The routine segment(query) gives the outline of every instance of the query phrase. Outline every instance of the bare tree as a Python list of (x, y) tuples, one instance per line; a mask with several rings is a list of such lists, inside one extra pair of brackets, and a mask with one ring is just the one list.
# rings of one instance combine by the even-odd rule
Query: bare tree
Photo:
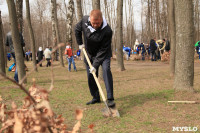
[(176, 51), (175, 53), (176, 49), (176, 33), (175, 18), (175, 13), (174, 4), (174, 0), (170, 0), (169, 2), (168, 0), (168, 14), (169, 18), (168, 16), (169, 20), (168, 18), (169, 27), (170, 43), (171, 41), (170, 45), (171, 43), (170, 49), (171, 53), (170, 54), (170, 71), (171, 75), (174, 75), (175, 73), (175, 61)]
[(20, 34), (21, 33), (23, 33), (23, 0), (16, 0), (16, 8), (17, 16), (17, 20), (19, 27)]
[(74, 4), (73, 0), (69, 0), (68, 3), (68, 10), (66, 11), (68, 11), (66, 16), (67, 22), (67, 31), (66, 38), (66, 42), (72, 46), (72, 26), (73, 20), (74, 8)]
[(198, 41), (199, 41), (199, 0), (195, 0), (195, 12), (194, 10), (195, 16), (195, 22), (194, 20), (195, 24), (195, 30), (196, 28), (195, 33), (196, 33), (195, 36), (195, 42)]
[(148, 5), (147, 9), (148, 7), (147, 20), (147, 24), (146, 22), (147, 30), (147, 37), (149, 42), (152, 37), (151, 32), (151, 18), (150, 5), (150, 0), (148, 0), (148, 4), (147, 7)]
[(80, 21), (81, 20), (83, 16), (82, 9), (81, 0), (76, 0), (77, 9), (77, 13), (78, 21)]
[(14, 46), (15, 54), (16, 58), (16, 62), (18, 74), (19, 81), (19, 83), (22, 79), (26, 74), (24, 62), (23, 57), (24, 59), (23, 54), (23, 50), (21, 45), (19, 33), (17, 21), (16, 11), (15, 7), (14, 0), (7, 0), (8, 9), (9, 13), (9, 17), (11, 25), (12, 37), (13, 42)]
[(28, 24), (29, 32), (31, 43), (31, 47), (33, 62), (33, 68), (36, 68), (35, 70), (37, 71), (36, 64), (36, 56), (35, 43), (35, 39), (32, 26), (31, 24), (30, 11), (29, 0), (26, 0), (26, 16)]
[(117, 3), (117, 25), (116, 29), (117, 43), (117, 62), (119, 71), (121, 71), (125, 70), (123, 58), (123, 32), (122, 28), (123, 16), (123, 0), (118, 0)]
[[(54, 42), (57, 43), (61, 43), (60, 38), (58, 26), (57, 11), (57, 5), (56, 7), (57, 3), (56, 0), (51, 0), (52, 8), (52, 24), (53, 30), (52, 30), (53, 32), (53, 36), (57, 35), (56, 36), (55, 38), (54, 36)], [(59, 62), (60, 60), (60, 64), (63, 68), (64, 67), (63, 58), (62, 47), (60, 47), (59, 50), (59, 60), (60, 58)]]
[(193, 1), (189, 0), (176, 0), (174, 1), (175, 5), (175, 13), (176, 33), (176, 56), (175, 73), (175, 77), (174, 86), (176, 90), (184, 91), (193, 91), (194, 70), (194, 28), (193, 9)]
[(41, 40), (38, 41), (42, 42), (42, 45), (44, 49), (45, 47), (45, 42), (44, 38), (45, 40), (44, 29), (43, 23), (44, 17), (44, 12), (46, 9), (46, 7), (47, 1), (36, 0), (36, 4), (35, 8), (37, 9), (37, 13), (39, 18), (39, 23), (40, 27), (39, 25), (39, 30), (41, 33), (40, 38), (41, 36)]
[[(81, 0), (76, 0), (77, 10), (77, 16), (78, 22), (82, 19), (83, 15), (82, 10), (82, 4)], [(83, 61), (83, 65), (85, 68), (84, 55), (84, 54), (81, 54), (81, 58)], [(82, 37), (83, 39), (85, 38), (83, 37)], [(83, 53), (83, 51), (80, 52)], [(84, 41), (83, 40), (83, 42), (84, 42)]]
[[(61, 43), (60, 38), (58, 25), (57, 12), (57, 8), (56, 4), (57, 6), (56, 2), (57, 4), (56, 0), (52, 0), (55, 2), (53, 2), (54, 6), (54, 17), (55, 25), (56, 35), (56, 39), (57, 43)], [(63, 58), (62, 47), (60, 47), (59, 50), (59, 58), (60, 64), (63, 68), (64, 67)]]
[(100, 0), (92, 0), (92, 5), (93, 9), (99, 9), (100, 11)]
[[(56, 31), (56, 30), (55, 26), (56, 28), (55, 23), (55, 14), (57, 15), (57, 13), (55, 13), (55, 9), (56, 11), (55, 7), (56, 9), (56, 3), (54, 3), (54, 0), (51, 0), (51, 14), (52, 28), (52, 34), (53, 46), (54, 48), (57, 44)], [(56, 50), (54, 57), (55, 59), (52, 60), (59, 60), (57, 58), (57, 54), (56, 56), (57, 52)]]
[(1, 12), (0, 10), (0, 52), (1, 50), (0, 55), (0, 72), (2, 73), (6, 73), (5, 67), (6, 67), (5, 63), (5, 59), (4, 54), (5, 56), (4, 51), (3, 36), (3, 30), (1, 29), (3, 29), (2, 25)]
[(110, 24), (111, 22), (109, 13), (108, 8), (107, 0), (104, 0), (105, 10), (105, 15), (106, 15), (108, 19), (108, 23)]
[(159, 0), (158, 0), (154, 3), (156, 3), (155, 8), (156, 6), (156, 38), (159, 39), (160, 39), (160, 17), (159, 4)]

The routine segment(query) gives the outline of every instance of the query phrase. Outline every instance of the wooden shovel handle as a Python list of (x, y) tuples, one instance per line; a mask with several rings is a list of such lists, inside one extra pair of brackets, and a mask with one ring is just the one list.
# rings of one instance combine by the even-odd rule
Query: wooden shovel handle
[[(106, 103), (105, 95), (104, 94), (101, 87), (97, 77), (94, 71), (92, 73), (94, 78), (99, 90), (101, 96), (103, 101)], [(86, 52), (85, 48), (82, 48), (82, 50), (84, 54), (90, 69), (93, 67)]]

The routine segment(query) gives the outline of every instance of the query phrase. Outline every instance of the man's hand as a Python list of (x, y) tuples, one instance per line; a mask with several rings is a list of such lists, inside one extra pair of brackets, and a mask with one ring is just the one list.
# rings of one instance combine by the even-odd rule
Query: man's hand
[(79, 49), (82, 50), (82, 48), (85, 48), (85, 45), (83, 44), (81, 45), (79, 45)]
[(93, 66), (90, 70), (89, 68), (90, 73), (94, 73), (92, 72), (96, 73), (96, 70)]

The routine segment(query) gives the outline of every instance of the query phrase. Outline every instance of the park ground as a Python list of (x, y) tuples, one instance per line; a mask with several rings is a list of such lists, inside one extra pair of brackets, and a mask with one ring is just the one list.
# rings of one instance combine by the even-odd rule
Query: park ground
[[(53, 66), (54, 78), (54, 82), (55, 89), (50, 93), (49, 98), (53, 110), (57, 115), (61, 114), (65, 118), (65, 122), (68, 130), (72, 130), (72, 129), (76, 122), (75, 115), (75, 110), (80, 109), (84, 110), (84, 115), (81, 124), (81, 133), (90, 132), (88, 125), (94, 124), (94, 133), (132, 133), (167, 132), (165, 133), (172, 132), (173, 127), (197, 127), (200, 133), (200, 104), (174, 104), (168, 103), (168, 101), (175, 100), (193, 100), (199, 102), (200, 100), (200, 61), (195, 59), (194, 80), (194, 88), (196, 93), (175, 93), (173, 86), (174, 78), (170, 76), (169, 63), (160, 61), (156, 62), (146, 61), (125, 61), (124, 63), (126, 70), (121, 72), (117, 71), (117, 62), (112, 59), (111, 67), (114, 83), (114, 95), (116, 104), (121, 116), (120, 118), (105, 118), (102, 116), (101, 109), (105, 106), (103, 102), (102, 103), (88, 106), (85, 103), (91, 100), (87, 80), (86, 71), (82, 61), (76, 60), (77, 72), (67, 72), (67, 65), (65, 62), (65, 67), (60, 67), (59, 62), (55, 62)], [(15, 101), (18, 105), (22, 105), (22, 101), (26, 94), (20, 90), (17, 86), (0, 76), (0, 94), (9, 107), (12, 101)], [(46, 62), (44, 62), (42, 67), (38, 67), (38, 72), (34, 72), (29, 75), (27, 80), (26, 89), (28, 89), (32, 84), (32, 78), (35, 78), (37, 86), (47, 89), (49, 89), (51, 82), (51, 68), (45, 66)], [(30, 61), (25, 63), (28, 67), (29, 73), (32, 68), (32, 64)], [(14, 77), (14, 72), (7, 72), (8, 77)], [(100, 81), (102, 87), (106, 95), (105, 87), (103, 81)], [(7, 66), (12, 65), (10, 61)]]

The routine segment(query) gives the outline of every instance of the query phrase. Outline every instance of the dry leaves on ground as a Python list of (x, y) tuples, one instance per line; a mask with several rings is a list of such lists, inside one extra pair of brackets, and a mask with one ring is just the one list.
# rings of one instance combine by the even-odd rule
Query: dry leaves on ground
[[(0, 97), (0, 121), (2, 124), (2, 128), (0, 129), (0, 133), (4, 132), (5, 133), (12, 132), (16, 133), (41, 132), (46, 133), (50, 132), (57, 133), (66, 133), (70, 132), (75, 133), (80, 130), (81, 124), (81, 120), (83, 116), (83, 111), (81, 110), (76, 110), (76, 118), (78, 121), (75, 125), (72, 131), (67, 131), (67, 125), (63, 123), (65, 119), (60, 115), (56, 115), (53, 111), (50, 105), (48, 98), (48, 91), (45, 90), (38, 87), (34, 84), (29, 88), (29, 91), (30, 95), (34, 98), (37, 103), (35, 104), (28, 96), (24, 98), (23, 104), (21, 107), (17, 107), (17, 106), (13, 101), (12, 105), (11, 110), (8, 111), (1, 96)], [(92, 132), (92, 130), (94, 129), (90, 128)]]

